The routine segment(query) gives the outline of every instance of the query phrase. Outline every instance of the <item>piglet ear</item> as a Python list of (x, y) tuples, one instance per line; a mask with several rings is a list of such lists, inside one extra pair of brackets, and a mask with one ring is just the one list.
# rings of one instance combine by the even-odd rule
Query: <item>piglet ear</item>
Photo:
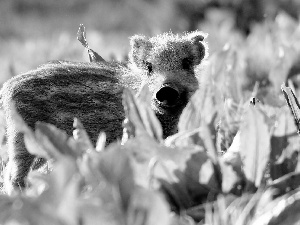
[(130, 40), (131, 50), (129, 54), (129, 56), (130, 62), (135, 64), (139, 67), (143, 66), (142, 64), (146, 57), (149, 50), (150, 50), (151, 46), (151, 44), (149, 40), (144, 36), (138, 35), (133, 35)]
[(196, 65), (200, 64), (203, 59), (207, 56), (207, 45), (205, 41), (204, 40), (208, 35), (208, 34), (198, 31), (196, 31), (189, 34), (188, 33), (188, 38), (191, 42), (193, 46), (194, 54), (194, 65)]

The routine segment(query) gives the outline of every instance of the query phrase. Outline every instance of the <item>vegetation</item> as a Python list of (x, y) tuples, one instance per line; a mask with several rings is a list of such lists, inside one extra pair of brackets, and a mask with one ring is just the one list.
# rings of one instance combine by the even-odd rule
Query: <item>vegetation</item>
[[(31, 153), (48, 159), (48, 164), (38, 172), (31, 171), (28, 178), (29, 187), (24, 191), (8, 196), (4, 193), (0, 196), (0, 224), (7, 224), (150, 224), (299, 224), (300, 165), (299, 160), (300, 138), (298, 134), (300, 127), (299, 82), (300, 28), (298, 19), (285, 8), (285, 13), (279, 8), (285, 3), (278, 1), (273, 19), (265, 19), (251, 25), (247, 34), (235, 25), (235, 18), (219, 2), (216, 8), (208, 10), (204, 19), (199, 22), (199, 28), (209, 33), (210, 54), (206, 68), (201, 77), (201, 87), (195, 94), (180, 118), (178, 134), (163, 140), (161, 128), (150, 107), (148, 90), (145, 86), (139, 96), (134, 96), (131, 90), (124, 90), (123, 102), (126, 115), (123, 139), (105, 148), (105, 133), (100, 133), (96, 147), (92, 145), (79, 119), (75, 119), (73, 137), (69, 137), (62, 131), (50, 124), (38, 123), (35, 131), (30, 130), (16, 112), (14, 116), (25, 136), (26, 146)], [(58, 51), (49, 48), (49, 39), (45, 39), (39, 52), (50, 52), (51, 57), (74, 56), (73, 51), (80, 52), (78, 61), (83, 50), (75, 36), (67, 34), (68, 42), (57, 41), (57, 36), (53, 36), (53, 45)], [(79, 38), (83, 45), (88, 49), (90, 57), (101, 57), (92, 48), (97, 45), (87, 29), (89, 45), (83, 37)], [(0, 138), (5, 143), (4, 120), (2, 115)], [(4, 165), (6, 160), (3, 145), (1, 157)], [(101, 33), (96, 32), (95, 39), (103, 37)], [(18, 43), (8, 40), (12, 46)], [(74, 2), (74, 10), (78, 10)]]

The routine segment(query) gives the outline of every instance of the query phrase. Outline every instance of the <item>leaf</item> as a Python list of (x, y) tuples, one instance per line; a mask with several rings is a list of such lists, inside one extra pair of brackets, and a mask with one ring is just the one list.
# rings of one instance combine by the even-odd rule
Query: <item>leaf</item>
[(185, 181), (181, 179), (180, 180), (176, 179), (170, 181), (170, 177), (172, 177), (169, 174), (169, 178), (166, 179), (154, 176), (156, 177), (154, 178), (158, 181), (159, 185), (157, 186), (159, 186), (158, 190), (166, 195), (166, 198), (169, 203), (171, 207), (177, 211), (180, 211), (189, 208), (193, 202), (192, 198), (189, 194), (187, 189), (185, 185)]
[(242, 191), (241, 190), (241, 186), (243, 179), (241, 175), (241, 174), (238, 173), (235, 167), (235, 164), (231, 164), (231, 163), (227, 161), (224, 158), (219, 161), (220, 165), (222, 180), (222, 185), (221, 183), (223, 193), (230, 193), (239, 194), (238, 192)]
[(77, 34), (77, 38), (80, 42), (85, 48), (89, 49), (89, 46), (87, 42), (85, 32), (85, 28), (83, 24), (80, 24)]
[(88, 51), (90, 62), (105, 62), (105, 60), (97, 53), (91, 49), (90, 48), (86, 39), (86, 35), (85, 28), (83, 25), (84, 24), (80, 24), (77, 34), (77, 38), (78, 40)]
[(259, 224), (274, 225), (285, 224), (289, 225), (294, 224), (298, 224), (300, 219), (299, 208), (300, 210), (300, 193), (298, 188), (297, 190), (292, 192), (293, 193), (288, 193), (279, 198), (277, 198), (267, 204), (261, 213), (252, 220), (250, 224)]
[(74, 118), (74, 121), (73, 126), (75, 129), (73, 132), (73, 136), (76, 141), (82, 150), (82, 151), (93, 150), (94, 148), (94, 147), (88, 135), (81, 122), (78, 118)]
[(215, 190), (218, 190), (218, 182), (216, 179), (215, 169), (213, 164), (211, 161), (207, 160), (202, 166), (200, 169), (199, 174), (199, 183), (202, 184), (208, 185), (213, 192), (218, 192)]
[(300, 174), (298, 173), (293, 172), (285, 175), (275, 180), (269, 185), (268, 186), (276, 189), (276, 196), (280, 196), (285, 194), (300, 187)]
[(99, 152), (103, 151), (105, 147), (106, 143), (106, 136), (105, 132), (101, 132), (99, 135), (98, 139), (97, 140), (96, 147), (96, 151)]
[(25, 133), (24, 134), (24, 140), (27, 151), (32, 154), (46, 159), (51, 159), (51, 158), (50, 154), (46, 151), (44, 149), (42, 144), (38, 141), (37, 140), (33, 131), (29, 131)]
[(32, 154), (35, 155), (39, 156), (43, 158), (49, 159), (51, 158), (48, 152), (46, 151), (45, 150), (41, 144), (36, 138), (34, 131), (27, 125), (23, 119), (19, 114), (16, 109), (15, 104), (16, 103), (12, 102), (11, 111), (11, 116), (13, 119), (15, 124), (18, 129), (18, 131), (24, 134), (24, 141), (27, 151)]
[[(183, 214), (181, 215), (172, 214), (171, 217), (172, 215), (171, 219), (171, 223), (169, 224), (176, 225), (196, 225), (196, 222), (195, 221), (191, 216)], [(200, 218), (203, 219), (203, 217)]]
[(218, 167), (219, 162), (218, 157), (218, 153), (214, 143), (212, 139), (212, 135), (209, 128), (207, 124), (202, 124), (201, 129), (202, 127), (202, 132), (200, 132), (200, 135), (204, 143), (204, 145), (206, 148), (207, 153), (208, 155), (216, 166)]
[(169, 217), (170, 210), (168, 205), (163, 197), (159, 193), (140, 188), (136, 188), (132, 195), (127, 213), (127, 224), (142, 225), (154, 225), (159, 224), (166, 225), (170, 224), (170, 215)]
[[(134, 158), (137, 158), (136, 155), (140, 156), (144, 154), (144, 160), (147, 164), (155, 159), (156, 163), (151, 168), (150, 180), (155, 182), (155, 188), (159, 187), (168, 197), (170, 203), (179, 209), (187, 208), (205, 199), (209, 192), (215, 193), (220, 190), (220, 185), (217, 174), (217, 171), (212, 161), (200, 146), (178, 147), (169, 148), (158, 143), (153, 139), (146, 135), (141, 135), (134, 138), (130, 139), (124, 144), (124, 148), (132, 154), (134, 154)], [(146, 171), (140, 167), (136, 166), (139, 172)], [(140, 177), (138, 182), (143, 184), (148, 183), (143, 181), (142, 182)]]
[[(187, 146), (190, 144), (200, 145), (204, 147), (213, 161), (216, 166), (218, 164), (217, 155), (217, 150), (215, 146), (216, 131), (213, 125), (217, 114), (216, 98), (211, 85), (207, 84), (202, 86), (192, 97), (185, 109), (184, 109), (179, 121), (178, 125), (179, 133), (173, 137), (168, 138), (166, 142), (168, 145)], [(179, 140), (175, 140), (179, 137)], [(176, 137), (176, 139), (173, 138)]]
[(149, 99), (150, 92), (147, 86), (144, 86), (141, 91), (140, 98), (136, 98), (131, 90), (125, 88), (123, 95), (123, 104), (125, 111), (126, 118), (128, 119), (127, 124), (127, 130), (130, 132), (129, 136), (135, 136), (144, 135), (146, 131), (151, 137), (152, 137), (159, 142), (163, 141), (162, 140), (162, 129), (160, 124), (153, 111), (150, 107), (149, 101), (145, 102), (144, 103), (145, 99)]
[[(202, 144), (198, 143), (203, 140), (201, 138), (199, 141), (199, 134), (198, 136), (197, 133), (201, 132), (202, 128), (198, 128), (191, 131), (185, 131), (177, 133), (166, 138), (164, 142), (165, 146), (172, 147), (185, 147), (193, 145), (197, 142), (197, 145), (204, 145), (201, 143)], [(194, 137), (197, 135), (197, 140), (198, 141), (194, 141)]]
[(67, 155), (76, 158), (82, 155), (83, 151), (79, 148), (78, 148), (77, 144), (73, 139), (69, 138), (65, 131), (63, 131), (57, 128), (53, 125), (41, 122), (37, 122), (36, 125), (35, 134), (36, 138), (43, 147), (47, 152), (52, 157), (57, 160), (62, 156), (60, 155)]
[(98, 166), (100, 171), (104, 176), (107, 180), (109, 182), (114, 185), (120, 198), (120, 202), (124, 210), (127, 211), (128, 207), (132, 193), (134, 189), (135, 184), (133, 174), (133, 172), (128, 154), (123, 150), (119, 144), (111, 144), (103, 154)]
[(194, 145), (200, 146), (204, 148), (215, 165), (218, 167), (218, 154), (213, 141), (212, 138), (209, 127), (204, 123), (203, 123), (200, 128), (190, 131), (185, 131), (168, 137), (165, 141), (165, 146), (170, 147), (176, 147), (181, 148), (190, 147)]
[[(116, 225), (125, 224), (126, 219), (119, 205), (112, 201), (108, 201), (104, 198), (101, 197), (105, 194), (105, 195), (109, 197), (113, 197), (111, 191), (105, 191), (104, 189), (105, 193), (103, 195), (103, 192), (97, 193), (98, 195), (90, 195), (81, 201), (80, 208), (80, 220), (77, 224), (91, 225), (95, 224), (112, 225)], [(99, 194), (101, 196), (99, 199)]]
[(228, 150), (221, 158), (224, 162), (230, 165), (232, 165), (233, 168), (237, 173), (242, 174), (242, 170), (243, 162), (241, 158), (241, 154), (240, 153), (242, 141), (241, 140), (241, 134), (239, 131), (234, 138), (234, 139), (229, 149)]
[(258, 216), (264, 211), (266, 210), (266, 209), (274, 199), (275, 195), (277, 191), (276, 189), (267, 187), (269, 188), (263, 189), (262, 190), (260, 189), (258, 190), (258, 194), (260, 194), (259, 200), (258, 201), (255, 207), (255, 212), (253, 216), (254, 218)]
[[(241, 225), (245, 224), (253, 218), (254, 210), (255, 212), (256, 207), (262, 198), (263, 193), (259, 191), (252, 195), (253, 196), (242, 195), (241, 198), (245, 197), (244, 198), (243, 200), (247, 200), (245, 205), (240, 206), (241, 209), (237, 209), (241, 212), (236, 213), (236, 220), (234, 224)], [(248, 200), (247, 198), (248, 196)]]
[(36, 197), (41, 195), (49, 186), (48, 184), (49, 182), (49, 176), (46, 176), (46, 174), (42, 173), (37, 170), (31, 170), (28, 175), (27, 178), (28, 186), (29, 186), (26, 190), (26, 195), (32, 196)]
[(191, 98), (189, 102), (183, 111), (181, 115), (179, 120), (178, 127), (179, 133), (185, 131), (191, 131), (196, 129), (200, 127), (203, 122), (207, 123), (205, 124), (210, 124), (212, 121), (216, 112), (216, 108), (214, 104), (213, 104), (215, 101), (212, 88), (209, 84), (205, 84), (207, 85), (204, 85), (198, 90), (195, 93)]
[(241, 125), (239, 133), (240, 136), (239, 143), (237, 143), (237, 151), (240, 153), (243, 164), (243, 169), (246, 179), (252, 183), (257, 187), (260, 187), (266, 168), (267, 164), (269, 160), (270, 152), (270, 134), (268, 129), (268, 125), (266, 124), (264, 115), (258, 108), (259, 105), (254, 106), (249, 104), (249, 107), (245, 113), (243, 122)]
[(283, 29), (290, 34), (294, 33), (298, 26), (297, 21), (288, 14), (282, 11), (277, 14), (279, 15), (276, 15), (275, 21), (279, 28), (281, 32)]
[(288, 107), (283, 107), (280, 111), (280, 115), (277, 116), (277, 125), (274, 130), (273, 134), (271, 138), (271, 144), (270, 167), (270, 175), (273, 180), (291, 172), (298, 171), (297, 166), (299, 169), (298, 156), (299, 149), (300, 143), (300, 137), (297, 133), (297, 128), (295, 125), (293, 117), (289, 112)]
[(78, 220), (80, 215), (79, 212), (79, 198), (81, 182), (82, 182), (81, 177), (76, 175), (72, 177), (72, 178), (64, 188), (63, 193), (61, 196), (61, 201), (57, 208), (56, 209), (56, 213), (61, 220), (62, 221), (66, 224), (78, 224)]
[[(194, 173), (198, 168), (199, 170), (199, 178), (198, 182), (201, 184), (206, 185), (210, 187), (212, 192), (218, 192), (221, 186), (221, 175), (219, 169), (220, 168), (217, 150), (216, 150), (209, 127), (207, 126), (205, 122), (201, 123), (199, 128), (189, 132), (185, 131), (174, 135), (166, 139), (165, 144), (167, 146), (174, 146), (178, 148), (190, 148), (194, 145), (201, 146), (206, 151), (207, 157), (210, 159), (202, 165), (200, 159), (196, 157), (196, 163), (200, 163), (198, 164), (203, 166), (201, 169), (196, 167), (189, 172)], [(191, 175), (186, 172), (185, 176), (189, 177)], [(197, 137), (198, 141), (191, 141), (192, 139), (195, 140)], [(186, 152), (186, 155), (189, 156), (189, 152)], [(188, 163), (193, 160), (189, 160), (185, 163)], [(185, 156), (182, 160), (186, 160)], [(185, 169), (187, 170), (190, 168), (188, 167)]]
[(62, 222), (54, 212), (46, 209), (36, 201), (32, 201), (32, 199), (25, 197), (19, 196), (11, 198), (1, 198), (1, 202), (0, 209), (1, 207), (0, 219), (3, 224), (29, 224), (62, 225), (67, 225)]
[[(113, 149), (108, 146), (108, 151), (104, 151), (100, 153), (96, 152), (97, 155), (93, 154), (88, 154), (84, 155), (82, 162), (80, 162), (80, 167), (86, 167), (89, 171), (85, 172), (84, 175), (85, 182), (80, 194), (79, 198), (80, 216), (80, 221), (76, 224), (111, 224), (115, 225), (119, 224), (123, 224), (126, 219), (125, 214), (126, 214), (120, 195), (119, 187), (118, 182), (115, 177), (109, 177), (109, 179), (105, 178), (108, 176), (114, 175), (111, 170), (109, 163), (110, 163), (112, 159), (111, 157), (104, 166), (109, 166), (105, 170), (108, 174), (104, 174), (102, 170), (102, 160), (107, 160), (103, 158), (104, 154), (106, 158), (108, 152)], [(83, 168), (80, 168), (80, 173), (82, 173)], [(119, 162), (117, 158), (115, 162), (116, 164)], [(113, 163), (112, 167), (116, 165)]]
[(204, 121), (200, 126), (199, 128), (189, 131), (184, 131), (175, 134), (166, 138), (164, 142), (165, 146), (170, 147), (188, 147), (194, 145), (200, 146), (204, 148), (217, 166), (217, 161), (218, 155), (217, 150), (215, 147), (214, 141), (209, 127)]
[(106, 62), (98, 53), (93, 50), (89, 48), (88, 51), (90, 62)]
[(223, 99), (233, 99), (234, 102), (239, 102), (243, 101), (244, 94), (246, 93), (242, 93), (242, 83), (245, 79), (243, 75), (244, 71), (243, 70), (243, 66), (244, 62), (242, 61), (244, 56), (242, 56), (240, 48), (229, 43), (228, 43), (223, 47), (222, 51), (219, 51), (213, 54), (211, 58), (211, 64), (209, 73), (209, 77), (204, 80), (210, 79), (213, 84), (212, 87), (212, 93), (217, 91), (219, 96), (216, 98), (219, 102), (223, 102)]
[[(16, 198), (11, 198), (11, 206), (6, 205), (6, 210), (10, 210), (11, 215), (8, 220), (14, 220), (22, 222), (20, 223), (37, 224), (77, 224), (78, 211), (77, 210), (78, 204), (77, 204), (81, 182), (81, 178), (77, 173), (76, 162), (69, 158), (65, 158), (62, 160), (55, 163), (55, 166), (52, 172), (47, 178), (48, 179), (43, 178), (44, 187), (44, 191), (38, 195), (32, 196), (26, 189), (26, 194), (24, 193)], [(3, 211), (4, 208), (0, 206)], [(0, 220), (3, 222), (2, 217)]]
[(207, 156), (206, 152), (202, 151), (197, 148), (193, 148), (186, 148), (176, 149), (178, 148), (170, 149), (164, 148), (159, 151), (158, 157), (158, 162), (153, 170), (152, 176), (160, 182), (161, 188), (169, 197), (178, 209), (186, 209), (196, 204), (200, 204), (206, 198), (208, 193), (214, 194), (220, 192), (220, 186), (216, 169), (211, 159)]
[(300, 130), (300, 106), (298, 100), (295, 95), (291, 88), (287, 87), (283, 84), (281, 87), (282, 90), (287, 103), (294, 117), (295, 123), (299, 134)]
[(124, 149), (130, 153), (134, 158), (137, 162), (142, 163), (149, 162), (150, 159), (156, 155), (159, 150), (161, 149), (161, 145), (158, 143), (152, 138), (146, 134), (147, 135), (140, 135), (134, 138), (129, 139), (124, 145)]
[(139, 97), (134, 96), (131, 90), (127, 89), (124, 90), (123, 99), (123, 103), (125, 111), (126, 118), (124, 121), (124, 128), (122, 140), (124, 147), (134, 158), (138, 163), (142, 163), (149, 162), (156, 154), (162, 146), (162, 130), (161, 125), (154, 113), (150, 107), (151, 98), (150, 93), (147, 86), (144, 86), (138, 96)]
[[(269, 91), (268, 95), (274, 94), (273, 95), (273, 99), (274, 105), (281, 106), (284, 101), (281, 97), (281, 95), (278, 99), (279, 89), (281, 86), (281, 90), (284, 82), (286, 82), (289, 73), (292, 67), (296, 57), (294, 56), (297, 54), (295, 50), (292, 46), (280, 46), (279, 49), (279, 53), (277, 57), (275, 58), (277, 59), (274, 66), (271, 68), (269, 78), (272, 83), (272, 86), (274, 86), (274, 90), (273, 91)], [(276, 102), (275, 97), (277, 97), (277, 101)]]
[(64, 157), (64, 156), (54, 163), (53, 170), (50, 174), (50, 175), (48, 183), (48, 187), (41, 197), (41, 201), (45, 204), (45, 203), (48, 204), (58, 206), (62, 200), (63, 196), (67, 193), (64, 193), (68, 187), (69, 183), (75, 181), (77, 182), (78, 178), (74, 178), (74, 176), (79, 176), (78, 169), (77, 165), (75, 160), (69, 157)]
[[(200, 89), (196, 91), (196, 92), (191, 98), (191, 99), (183, 111), (180, 117), (178, 124), (178, 132), (180, 133), (184, 131), (191, 131), (196, 129), (200, 127), (202, 120), (202, 114), (201, 110), (199, 109), (205, 109), (204, 103), (207, 93), (207, 88), (205, 89), (200, 91)], [(205, 115), (208, 115), (206, 114), (202, 113)]]
[[(137, 160), (137, 164), (144, 162), (146, 167), (152, 158), (158, 158), (159, 166), (156, 165), (152, 171), (152, 175), (150, 175), (150, 179), (154, 180), (165, 194), (171, 197), (168, 198), (170, 202), (175, 203), (176, 207), (185, 208), (189, 206), (193, 201), (194, 194), (190, 195), (189, 193), (195, 193), (195, 200), (199, 196), (206, 196), (209, 189), (209, 185), (215, 186), (214, 177), (214, 171), (208, 176), (205, 177), (208, 178), (204, 181), (199, 178), (199, 170), (197, 166), (202, 165), (199, 162), (199, 158), (192, 163), (190, 159), (192, 152), (199, 151), (199, 148), (186, 150), (167, 148), (160, 143), (156, 141), (156, 134), (153, 139), (145, 129), (143, 122), (144, 120), (141, 115), (143, 109), (139, 111), (138, 104), (134, 105), (134, 96), (130, 95), (131, 99), (129, 99), (127, 105), (131, 104), (132, 109), (131, 114), (131, 118), (128, 122), (128, 124), (134, 124), (133, 128), (129, 128), (135, 135), (135, 137), (130, 139), (124, 143), (124, 148)], [(141, 175), (138, 175), (136, 183), (147, 184), (147, 182), (141, 180), (148, 177), (143, 174), (148, 171), (138, 165), (135, 165)], [(150, 99), (146, 93), (142, 104)], [(211, 172), (212, 164), (208, 163), (208, 168)], [(203, 185), (198, 182), (206, 182)], [(185, 171), (185, 169), (189, 170), (190, 172)], [(135, 132), (138, 130), (139, 128), (139, 132)], [(194, 192), (190, 190), (195, 190)]]
[(231, 145), (236, 134), (239, 128), (243, 112), (243, 105), (241, 101), (238, 105), (237, 103), (233, 102), (233, 99), (226, 99), (223, 106), (221, 111), (220, 112), (220, 120), (218, 124), (218, 130), (217, 134), (216, 143), (218, 150), (219, 153), (226, 153)]
[(196, 211), (201, 211), (205, 208), (205, 223), (208, 224), (236, 224), (232, 221), (235, 215), (231, 215), (234, 214), (239, 214), (242, 209), (242, 207), (237, 207), (235, 206), (235, 202), (236, 202), (240, 203), (241, 199), (234, 195), (225, 195), (219, 194), (215, 202), (208, 203), (195, 207)]

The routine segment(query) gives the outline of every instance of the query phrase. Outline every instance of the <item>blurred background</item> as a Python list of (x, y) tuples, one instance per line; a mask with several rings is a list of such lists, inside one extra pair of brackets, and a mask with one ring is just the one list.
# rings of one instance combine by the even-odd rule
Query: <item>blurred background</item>
[[(268, 107), (281, 107), (286, 105), (280, 87), (285, 82), (296, 91), (300, 99), (300, 25), (299, 21), (300, 9), (300, 0), (46, 0), (0, 0), (0, 86), (10, 77), (35, 68), (39, 65), (50, 60), (60, 59), (78, 61), (90, 61), (86, 50), (77, 39), (77, 33), (80, 23), (86, 27), (86, 35), (90, 48), (97, 52), (106, 60), (115, 59), (121, 61), (125, 59), (129, 49), (129, 37), (135, 34), (143, 34), (147, 36), (151, 36), (170, 31), (181, 33), (187, 31), (200, 30), (208, 33), (209, 57), (207, 71), (201, 78), (201, 87), (206, 82), (211, 91), (209, 95), (212, 109), (208, 107), (209, 115), (213, 115), (214, 110), (222, 112), (220, 117), (225, 116), (220, 132), (224, 136), (222, 146), (227, 149), (236, 133), (241, 116), (240, 105), (255, 96)], [(5, 150), (5, 122), (3, 113), (0, 109), (0, 142), (4, 151), (0, 151), (0, 159), (6, 162), (7, 156)], [(288, 108), (279, 111), (274, 118), (281, 118), (280, 115), (290, 115), (289, 120), (293, 121)], [(300, 146), (300, 141), (293, 146)]]
[(86, 29), (89, 46), (107, 60), (113, 58), (121, 60), (127, 55), (129, 47), (129, 37), (135, 34), (144, 34), (150, 36), (167, 31), (180, 32), (198, 29), (210, 34), (208, 39), (211, 55), (222, 48), (227, 43), (243, 43), (252, 32), (256, 24), (262, 24), (268, 21), (273, 23), (279, 14), (284, 14), (288, 20), (298, 21), (300, 6), (300, 0), (49, 0), (45, 1), (37, 0), (0, 0), (0, 84), (12, 76), (33, 69), (40, 64), (53, 59), (60, 59), (80, 61), (88, 61), (88, 56), (85, 50), (77, 40), (76, 35), (79, 25), (83, 23)]

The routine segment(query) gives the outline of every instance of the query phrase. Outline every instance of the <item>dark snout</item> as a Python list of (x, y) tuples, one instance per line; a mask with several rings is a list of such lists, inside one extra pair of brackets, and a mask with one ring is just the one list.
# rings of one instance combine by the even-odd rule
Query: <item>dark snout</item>
[(179, 99), (179, 92), (176, 88), (168, 86), (163, 86), (156, 94), (156, 98), (159, 103), (163, 106), (170, 107), (175, 106)]
[(174, 107), (179, 105), (181, 101), (180, 96), (181, 98), (181, 94), (179, 90), (176, 86), (172, 85), (163, 85), (157, 92), (155, 98), (156, 96), (156, 102), (162, 107), (168, 108), (170, 107)]

